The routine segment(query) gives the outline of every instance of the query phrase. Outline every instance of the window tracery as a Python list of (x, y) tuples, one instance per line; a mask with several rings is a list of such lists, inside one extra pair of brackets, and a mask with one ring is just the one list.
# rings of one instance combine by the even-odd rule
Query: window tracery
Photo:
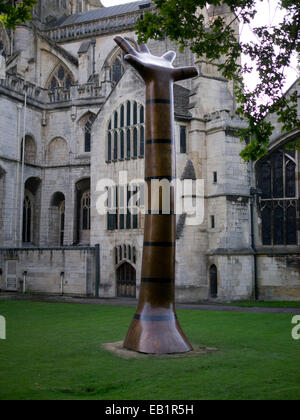
[(262, 191), (262, 196), (260, 202), (260, 208), (262, 223), (262, 244), (271, 246), (286, 245), (297, 245), (299, 242), (297, 221), (299, 217), (299, 188), (296, 175), (299, 171), (299, 154), (295, 149), (291, 150), (286, 146), (276, 150), (261, 162), (259, 163), (257, 172), (258, 182), (258, 186)]
[(134, 101), (127, 101), (126, 103), (121, 105), (113, 114), (108, 124), (108, 128), (106, 138), (106, 145), (107, 149), (106, 158), (107, 162), (117, 161), (127, 159), (143, 158), (145, 150), (145, 129), (144, 106)]

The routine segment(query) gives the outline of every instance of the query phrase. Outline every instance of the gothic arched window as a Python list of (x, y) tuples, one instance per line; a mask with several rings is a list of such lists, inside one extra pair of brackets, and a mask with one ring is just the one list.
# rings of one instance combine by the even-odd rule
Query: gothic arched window
[(115, 161), (140, 157), (144, 157), (145, 144), (144, 146), (145, 138), (144, 106), (139, 104), (135, 101), (127, 101), (126, 103), (121, 105), (113, 114), (108, 124), (107, 137), (106, 146), (107, 144), (107, 149), (106, 158), (108, 163)]
[(93, 124), (96, 118), (95, 114), (91, 112), (88, 112), (80, 118), (79, 123), (79, 124), (82, 129), (84, 134), (83, 139), (84, 137), (83, 146), (83, 151), (86, 153), (90, 153), (92, 148), (92, 130)]
[(126, 185), (114, 186), (107, 189), (107, 206), (108, 210), (107, 215), (107, 230), (114, 231), (112, 230), (138, 229), (142, 226), (142, 221), (139, 215), (144, 207), (144, 190), (143, 184), (137, 184), (133, 185), (130, 184)]
[(61, 205), (59, 207), (59, 240), (60, 246), (63, 246), (64, 244), (64, 240), (65, 222), (65, 201), (62, 201)]
[(262, 244), (271, 246), (286, 245), (298, 245), (298, 231), (297, 220), (299, 217), (299, 188), (296, 175), (298, 171), (298, 153), (295, 149), (291, 150), (287, 147), (282, 147), (272, 153), (258, 164), (257, 174), (258, 182), (258, 186), (262, 191), (262, 195), (260, 203), (260, 208), (262, 224)]
[(138, 154), (138, 134), (136, 126), (133, 130), (133, 157), (135, 157), (136, 158)]
[(117, 84), (121, 78), (124, 72), (124, 69), (121, 62), (121, 57), (117, 57), (114, 62), (111, 69), (111, 79), (114, 84)]
[(123, 244), (123, 246), (121, 245), (115, 248), (114, 256), (115, 260), (115, 264), (117, 265), (121, 264), (124, 260), (130, 261), (131, 263), (136, 264), (136, 248), (131, 246), (132, 245)]
[(58, 210), (59, 214), (59, 245), (62, 246), (64, 245), (65, 227), (65, 214), (66, 202), (64, 201), (62, 201), (60, 205)]
[(81, 200), (81, 228), (83, 231), (90, 230), (90, 201), (91, 203), (90, 195), (90, 191), (85, 191), (87, 192), (83, 193)]
[(22, 239), (23, 243), (30, 243), (35, 245), (39, 245), (40, 239), (39, 235), (40, 233), (40, 225), (41, 203), (41, 180), (36, 177), (29, 177), (25, 183), (24, 188), (23, 210), (22, 231)]
[(141, 126), (140, 129), (140, 157), (144, 157), (144, 153), (145, 137), (145, 131), (143, 126)]
[(57, 88), (61, 87), (66, 89), (69, 90), (73, 82), (73, 78), (71, 73), (66, 67), (61, 64), (56, 67), (56, 68), (50, 77), (46, 86), (52, 91), (56, 89)]
[(21, 142), (20, 159), (22, 162), (23, 158), (23, 151), (25, 148), (25, 155), (24, 162), (28, 164), (35, 164), (36, 158), (36, 145), (34, 140), (31, 136), (27, 135), (25, 137), (25, 145), (23, 145), (23, 138)]
[(84, 151), (86, 152), (90, 152), (91, 150), (91, 134), (90, 129), (88, 123), (85, 126), (85, 134), (84, 147)]
[(31, 243), (32, 241), (32, 233), (33, 219), (32, 221), (33, 215), (33, 205), (32, 201), (28, 195), (26, 194), (24, 198), (23, 207), (23, 232), (22, 237), (23, 243)]

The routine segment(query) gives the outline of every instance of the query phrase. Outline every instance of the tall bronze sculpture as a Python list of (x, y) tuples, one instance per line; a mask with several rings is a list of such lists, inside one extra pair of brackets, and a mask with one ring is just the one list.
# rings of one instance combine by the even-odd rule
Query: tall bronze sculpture
[[(159, 206), (159, 211), (152, 211), (149, 204), (145, 220), (141, 286), (138, 306), (124, 343), (125, 348), (143, 353), (158, 354), (183, 353), (191, 351), (192, 347), (185, 336), (177, 320), (175, 309), (175, 257), (176, 235), (175, 192), (171, 187), (170, 200), (170, 214), (163, 214), (161, 199)], [(125, 58), (138, 72), (144, 80), (146, 85), (146, 143), (145, 166), (145, 181), (148, 185), (148, 204), (151, 203), (151, 181), (166, 179), (170, 181), (176, 178), (176, 161), (174, 137), (174, 111), (173, 82), (195, 77), (198, 73), (195, 67), (174, 68), (172, 64), (176, 56), (174, 51), (168, 52), (161, 57), (153, 56), (145, 44), (140, 45), (136, 51), (124, 38), (117, 36), (114, 40), (126, 54)]]

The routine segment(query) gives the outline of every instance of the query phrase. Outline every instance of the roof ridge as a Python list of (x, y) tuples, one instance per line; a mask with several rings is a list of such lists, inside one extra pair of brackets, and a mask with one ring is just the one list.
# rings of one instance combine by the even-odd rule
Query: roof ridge
[(132, 1), (127, 3), (106, 7), (101, 7), (87, 11), (69, 15), (64, 16), (52, 25), (49, 25), (47, 29), (54, 29), (58, 27), (71, 25), (79, 23), (83, 23), (95, 20), (99, 20), (115, 16), (138, 11), (140, 5), (147, 3), (153, 4), (151, 0), (139, 0), (137, 1)]

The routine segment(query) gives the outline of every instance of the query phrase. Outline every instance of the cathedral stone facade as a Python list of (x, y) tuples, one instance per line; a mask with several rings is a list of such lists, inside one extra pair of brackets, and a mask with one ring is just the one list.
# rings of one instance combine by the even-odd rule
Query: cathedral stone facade
[[(112, 38), (117, 34), (123, 36), (135, 47), (137, 38), (133, 28), (138, 18), (153, 7), (150, 1), (140, 1), (104, 8), (99, 0), (40, 0), (34, 11), (33, 22), (16, 27), (14, 31), (0, 28), (0, 53), (6, 64), (6, 77), (0, 81), (0, 290), (107, 297), (137, 297), (139, 292), (143, 237), (143, 213), (128, 210), (127, 205), (135, 193), (139, 198), (140, 209), (144, 206), (142, 180), (144, 175), (145, 141), (145, 86), (139, 75), (124, 61), (123, 54)], [(174, 85), (177, 178), (181, 180), (203, 180), (204, 219), (194, 225), (189, 214), (177, 215), (176, 280), (176, 301), (193, 302), (204, 300), (249, 300), (255, 297), (272, 300), (300, 300), (299, 151), (287, 149), (287, 144), (298, 137), (300, 132), (282, 133), (278, 125), (271, 142), (269, 155), (257, 164), (245, 164), (239, 155), (243, 147), (236, 133), (245, 124), (236, 116), (233, 86), (219, 74), (216, 67), (186, 50), (182, 54), (169, 40), (149, 42), (151, 52), (158, 56), (171, 49), (178, 51), (175, 66), (197, 65), (199, 77)], [(107, 203), (116, 211), (101, 215), (98, 208), (103, 192), (99, 186), (104, 178), (115, 182), (107, 188)], [(231, 12), (223, 7), (205, 10), (207, 21), (220, 13), (231, 22)], [(127, 180), (123, 186), (119, 184), (120, 174), (126, 174)], [(296, 82), (287, 94), (300, 87)]]

